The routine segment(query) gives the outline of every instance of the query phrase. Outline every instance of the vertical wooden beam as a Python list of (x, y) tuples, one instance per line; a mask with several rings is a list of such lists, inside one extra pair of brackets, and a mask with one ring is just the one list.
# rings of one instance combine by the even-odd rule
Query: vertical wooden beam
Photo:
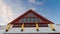
[(10, 28), (11, 24), (8, 24), (6, 28), (6, 31), (7, 33)]
[(55, 31), (54, 25), (51, 23), (50, 22), (50, 26), (53, 31)]
[(36, 30), (39, 31), (38, 27), (38, 23), (36, 23)]
[(23, 31), (24, 27), (24, 23), (22, 23), (22, 27), (21, 31)]

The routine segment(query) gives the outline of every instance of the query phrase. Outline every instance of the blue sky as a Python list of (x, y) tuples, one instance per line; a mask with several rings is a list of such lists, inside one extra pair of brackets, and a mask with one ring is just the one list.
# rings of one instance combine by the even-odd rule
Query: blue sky
[[(0, 24), (3, 24), (6, 25), (6, 24), (20, 15), (26, 12), (26, 11), (30, 9), (34, 10), (36, 12), (42, 15), (43, 16), (56, 24), (60, 24), (60, 0), (0, 0), (0, 4), (1, 5), (0, 8), (3, 8), (2, 10), (0, 9), (0, 13), (2, 13), (0, 17)], [(5, 8), (8, 8), (8, 9), (5, 9)], [(7, 15), (6, 13), (8, 13)], [(13, 15), (13, 17), (11, 17)], [(9, 18), (10, 20), (8, 20)], [(6, 7), (4, 8), (4, 7)], [(6, 11), (6, 10), (8, 10)], [(8, 14), (10, 14), (8, 15)], [(9, 15), (11, 15), (9, 16)], [(6, 19), (6, 18), (8, 18)], [(7, 22), (7, 21), (9, 21)], [(5, 13), (5, 14), (4, 13)], [(8, 17), (7, 17), (8, 16)], [(2, 18), (3, 17), (3, 18)]]

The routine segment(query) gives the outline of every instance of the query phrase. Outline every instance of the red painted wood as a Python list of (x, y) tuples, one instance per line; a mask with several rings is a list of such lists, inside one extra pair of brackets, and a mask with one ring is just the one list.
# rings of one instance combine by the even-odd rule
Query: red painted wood
[[(9, 23), (14, 25), (15, 24), (19, 25), (17, 24), (21, 25), (22, 23), (19, 22), (22, 18), (24, 18), (25, 15), (26, 17), (26, 19), (28, 18), (38, 18), (44, 21), (42, 22), (36, 22), (39, 24), (51, 24), (49, 23), (55, 24), (46, 18), (37, 13), (32, 10), (28, 10), (28, 11), (15, 19), (11, 22)], [(31, 13), (37, 17), (29, 17), (27, 16), (30, 12)], [(26, 21), (26, 23), (24, 21), (23, 23), (26, 24), (34, 24), (36, 23), (29, 22), (31, 23), (27, 23), (27, 20)]]
[[(24, 27), (36, 27), (36, 23), (24, 23)], [(43, 25), (45, 24), (38, 24), (39, 27), (48, 27), (48, 24)], [(20, 27), (22, 26), (22, 23), (18, 24), (14, 24), (13, 27)], [(16, 25), (17, 25), (18, 26), (16, 26)]]

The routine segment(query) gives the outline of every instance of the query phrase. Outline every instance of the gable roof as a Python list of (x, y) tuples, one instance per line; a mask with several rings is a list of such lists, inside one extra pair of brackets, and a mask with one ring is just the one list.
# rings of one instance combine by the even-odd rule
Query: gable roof
[(48, 24), (52, 23), (53, 25), (53, 22), (52, 22), (46, 18), (41, 15), (37, 13), (32, 10), (28, 10), (27, 12), (18, 17), (14, 20), (11, 22), (9, 23), (14, 23), (18, 21), (25, 16), (30, 13), (31, 13), (35, 15), (41, 19), (46, 23)]

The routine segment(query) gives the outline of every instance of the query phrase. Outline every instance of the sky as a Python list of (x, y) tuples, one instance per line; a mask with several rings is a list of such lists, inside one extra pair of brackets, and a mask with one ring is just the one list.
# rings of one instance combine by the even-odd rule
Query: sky
[(24, 13), (30, 9), (31, 9), (38, 13), (39, 14), (40, 14), (51, 21), (56, 24), (60, 24), (60, 0), (0, 0), (0, 25), (6, 25), (7, 24), (16, 18)]

